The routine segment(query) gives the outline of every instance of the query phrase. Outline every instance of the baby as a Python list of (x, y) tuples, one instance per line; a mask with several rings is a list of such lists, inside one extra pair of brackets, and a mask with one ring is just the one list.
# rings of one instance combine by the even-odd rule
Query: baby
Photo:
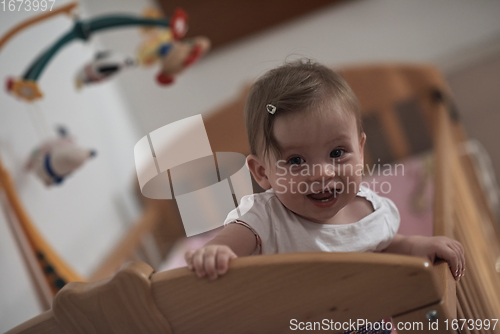
[(203, 247), (186, 253), (185, 258), (189, 268), (199, 276), (214, 279), (227, 272), (229, 261), (240, 256), (259, 254), (323, 251), (330, 252), (384, 252), (425, 257), (432, 262), (437, 258), (447, 261), (456, 280), (465, 273), (465, 261), (463, 247), (459, 242), (443, 237), (404, 236), (397, 234), (400, 219), (398, 211), (393, 202), (360, 185), (362, 179), (363, 151), (366, 140), (357, 99), (345, 81), (337, 74), (324, 66), (308, 61), (297, 61), (272, 70), (259, 79), (251, 88), (245, 110), (245, 118), (251, 153), (247, 158), (247, 165), (256, 181), (266, 192), (243, 197), (238, 207), (241, 217), (235, 209), (229, 214), (220, 233)]

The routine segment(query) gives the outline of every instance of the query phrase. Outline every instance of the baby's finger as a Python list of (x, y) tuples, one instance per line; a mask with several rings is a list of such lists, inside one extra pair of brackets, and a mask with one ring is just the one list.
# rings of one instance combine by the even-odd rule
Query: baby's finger
[(217, 272), (220, 276), (226, 273), (228, 269), (228, 263), (230, 259), (235, 258), (236, 258), (236, 255), (228, 252), (219, 252), (217, 255), (216, 264), (217, 262)]
[(460, 242), (456, 241), (454, 241), (454, 244), (459, 248), (461, 253), (464, 254), (465, 254), (465, 251), (463, 246)]
[(217, 273), (215, 268), (215, 264), (216, 250), (212, 248), (205, 251), (203, 258), (204, 265), (204, 269), (207, 274), (209, 279), (213, 279), (212, 280), (217, 278)]
[(456, 253), (458, 258), (459, 264), (459, 269), (458, 276), (459, 278), (464, 275), (465, 265), (465, 258), (464, 254), (463, 249), (460, 243), (456, 242), (453, 242), (450, 246)]
[(184, 258), (187, 265), (190, 270), (193, 270), (193, 267), (192, 258), (195, 251), (193, 250), (188, 250), (185, 254)]
[(450, 266), (451, 271), (455, 279), (459, 278), (458, 277), (459, 269), (459, 261), (457, 253), (450, 247), (445, 245), (442, 246), (444, 247), (440, 247), (437, 251), (436, 256), (448, 262)]
[(458, 248), (460, 249), (461, 255), (462, 265), (463, 263), (462, 275), (465, 275), (466, 263), (465, 255), (465, 251), (463, 246), (460, 242), (456, 242)]
[(206, 274), (204, 269), (203, 258), (203, 257), (205, 250), (204, 248), (201, 248), (194, 253), (193, 258), (193, 266), (195, 270), (197, 275), (200, 277), (204, 277)]

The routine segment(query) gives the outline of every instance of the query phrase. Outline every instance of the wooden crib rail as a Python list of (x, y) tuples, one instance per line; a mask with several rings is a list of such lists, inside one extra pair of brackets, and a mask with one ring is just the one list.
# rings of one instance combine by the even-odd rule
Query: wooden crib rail
[[(453, 315), (454, 318), (473, 320), (498, 319), (500, 312), (500, 275), (495, 269), (496, 260), (500, 258), (500, 242), (491, 213), (483, 212), (488, 209), (484, 202), (484, 194), (481, 190), (471, 168), (469, 157), (459, 153), (459, 146), (465, 137), (460, 124), (450, 119), (448, 102), (443, 96), (438, 102), (434, 123), (435, 157), (435, 202), (434, 235), (444, 235), (457, 240), (464, 246), (467, 266), (466, 274), (457, 285), (456, 289), (457, 299), (456, 310)], [(470, 331), (466, 328), (464, 333), (500, 333), (500, 329), (498, 325), (496, 330), (487, 330)], [(445, 280), (444, 290), (455, 291), (455, 281)]]
[[(141, 262), (129, 263), (113, 277), (93, 283), (71, 283), (64, 287), (56, 297), (51, 310), (7, 332), (8, 334), (51, 333), (228, 333), (289, 333), (292, 319), (302, 322), (320, 322), (327, 318), (337, 322), (346, 322), (364, 319), (375, 321), (391, 315), (402, 315), (431, 306), (439, 310), (444, 294), (434, 270), (449, 269), (445, 263), (432, 267), (425, 259), (389, 254), (359, 253), (295, 253), (239, 258), (231, 262), (230, 269), (226, 275), (214, 281), (199, 278), (185, 267), (154, 274), (152, 268)], [(424, 313), (421, 319), (412, 319), (427, 324)]]

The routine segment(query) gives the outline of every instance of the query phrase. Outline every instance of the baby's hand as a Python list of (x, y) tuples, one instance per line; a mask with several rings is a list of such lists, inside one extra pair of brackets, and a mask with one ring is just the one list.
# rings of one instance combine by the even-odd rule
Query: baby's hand
[(437, 237), (419, 237), (412, 242), (411, 254), (417, 256), (426, 257), (433, 263), (436, 257), (445, 260), (449, 265), (452, 273), (456, 280), (459, 280), (464, 275), (465, 267), (465, 259), (463, 247), (460, 242), (441, 236)]
[(222, 245), (208, 245), (199, 249), (187, 251), (185, 254), (185, 260), (190, 270), (194, 270), (199, 277), (203, 277), (208, 276), (209, 279), (213, 280), (217, 278), (217, 277), (226, 273), (228, 269), (228, 264), (231, 259), (237, 258), (236, 254), (228, 246)]

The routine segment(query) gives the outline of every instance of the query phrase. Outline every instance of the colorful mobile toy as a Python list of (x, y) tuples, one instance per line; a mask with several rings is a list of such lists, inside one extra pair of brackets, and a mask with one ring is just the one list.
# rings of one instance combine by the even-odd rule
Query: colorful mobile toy
[[(164, 18), (158, 10), (150, 9), (143, 16), (109, 15), (83, 20), (76, 18), (73, 27), (58, 39), (35, 59), (20, 78), (9, 78), (6, 83), (6, 88), (8, 92), (24, 101), (32, 102), (44, 97), (37, 82), (46, 67), (56, 53), (69, 43), (77, 39), (86, 41), (95, 33), (108, 29), (132, 26), (137, 26), (141, 27), (146, 39), (139, 48), (137, 57), (127, 57), (112, 51), (103, 51), (96, 53), (95, 57), (78, 71), (75, 78), (75, 84), (77, 89), (83, 86), (99, 83), (116, 75), (124, 69), (139, 65), (149, 66), (158, 62), (161, 70), (157, 76), (158, 83), (164, 85), (172, 83), (175, 77), (201, 57), (211, 47), (208, 38), (198, 37), (187, 41), (182, 40), (187, 31), (187, 14), (181, 9), (176, 9), (171, 19)], [(41, 144), (34, 149), (28, 163), (28, 169), (33, 170), (48, 186), (62, 181), (65, 176), (80, 167), (92, 154), (76, 146), (69, 137), (61, 136), (55, 140), (44, 138), (48, 136), (48, 130), (41, 138)], [(32, 18), (16, 26), (6, 33), (0, 40), (0, 49), (19, 32), (35, 24), (60, 14), (72, 15), (77, 3), (71, 3), (55, 10)], [(37, 110), (39, 121), (44, 121), (42, 113)], [(41, 128), (39, 122), (35, 121), (34, 128)], [(44, 129), (49, 128), (46, 124), (42, 124)]]
[[(187, 15), (182, 9), (177, 9), (171, 19), (162, 18), (157, 15), (147, 14), (151, 17), (137, 17), (122, 15), (110, 15), (84, 20), (76, 20), (71, 30), (66, 33), (44, 52), (36, 58), (20, 78), (9, 78), (6, 83), (6, 88), (8, 92), (26, 101), (35, 101), (43, 96), (37, 82), (43, 71), (53, 57), (62, 47), (76, 39), (86, 41), (95, 33), (105, 30), (129, 26), (138, 26), (155, 29), (146, 30), (147, 42), (140, 48), (138, 64), (150, 65), (161, 59), (162, 68), (158, 77), (159, 83), (163, 84), (172, 82), (174, 76), (193, 63), (207, 51), (210, 44), (208, 39), (200, 37), (193, 42), (183, 42), (179, 39), (184, 37), (187, 31)], [(107, 62), (106, 58), (111, 57), (111, 53), (105, 54), (99, 53), (94, 61), (87, 65), (77, 76), (77, 86), (98, 82), (119, 72), (119, 70), (132, 64), (133, 61), (118, 62), (114, 61), (110, 66), (100, 64)], [(0, 41), (0, 48), (12, 37), (25, 28), (55, 15), (63, 13), (70, 14), (77, 4), (72, 3), (50, 13), (38, 16), (11, 29)]]

